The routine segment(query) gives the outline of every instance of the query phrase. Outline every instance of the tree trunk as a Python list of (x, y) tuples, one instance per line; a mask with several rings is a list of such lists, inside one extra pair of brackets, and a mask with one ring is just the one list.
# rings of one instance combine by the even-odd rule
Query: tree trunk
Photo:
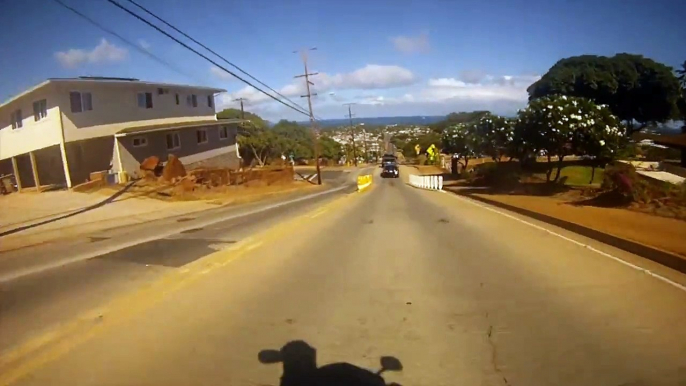
[(261, 165), (259, 166), (264, 166), (262, 161), (260, 157), (257, 153), (254, 147), (255, 146), (250, 146), (251, 149), (255, 158), (258, 162)]
[(589, 183), (590, 184), (592, 184), (594, 180), (595, 175), (596, 165), (594, 162), (591, 166), (592, 166), (592, 170), (591, 177)]
[(550, 182), (552, 173), (552, 170), (551, 157), (549, 153), (547, 153), (547, 166), (548, 166), (546, 174), (546, 181), (549, 182)]
[(556, 173), (554, 180), (554, 182), (557, 182), (559, 179), (563, 162), (564, 156), (559, 156), (558, 163), (558, 165)]

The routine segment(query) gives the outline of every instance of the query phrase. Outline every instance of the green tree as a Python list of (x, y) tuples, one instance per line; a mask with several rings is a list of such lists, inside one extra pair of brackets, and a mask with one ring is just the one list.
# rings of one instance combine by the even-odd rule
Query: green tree
[[(241, 109), (229, 108), (221, 111), (217, 114), (217, 119), (241, 119)], [(246, 111), (244, 113), (245, 119), (253, 123), (254, 126), (264, 128), (268, 128), (267, 122), (260, 117), (256, 114)]]
[(677, 69), (676, 72), (678, 75), (677, 79), (678, 79), (680, 85), (682, 90), (686, 90), (686, 61), (685, 61), (681, 64), (681, 68)]
[(328, 136), (319, 136), (320, 156), (327, 159), (334, 160), (338, 160), (342, 155), (343, 151), (341, 145), (330, 137)]
[(625, 54), (618, 54), (612, 57), (588, 55), (576, 56), (560, 60), (539, 80), (528, 88), (530, 100), (552, 95), (563, 95), (587, 98), (599, 104), (608, 105), (613, 113), (626, 123), (632, 132), (634, 120), (640, 124), (637, 130), (641, 130), (651, 123), (664, 122), (674, 117), (679, 96), (679, 84), (670, 67), (639, 55)]
[(490, 114), (489, 111), (476, 110), (478, 111), (466, 112), (454, 112), (447, 115), (445, 120), (437, 122), (428, 126), (434, 132), (438, 133), (442, 133), (447, 128), (459, 124), (471, 124), (475, 123), (481, 119), (482, 117)]
[(273, 151), (276, 144), (276, 138), (273, 133), (262, 127), (255, 126), (251, 122), (242, 126), (239, 131), (237, 138), (241, 157), (248, 163), (252, 163), (253, 160), (257, 161), (260, 166), (264, 166), (273, 155)]
[(279, 136), (282, 145), (281, 147), (285, 155), (293, 155), (294, 159), (312, 159), (314, 156), (314, 150), (312, 133), (310, 128), (299, 124), (295, 121), (281, 120), (270, 129), (278, 138)]
[[(676, 70), (681, 88), (681, 96), (678, 101), (677, 105), (683, 125), (682, 125), (681, 129), (682, 133), (686, 133), (686, 60), (681, 64), (681, 68)], [(682, 162), (686, 165), (686, 150), (682, 150)]]

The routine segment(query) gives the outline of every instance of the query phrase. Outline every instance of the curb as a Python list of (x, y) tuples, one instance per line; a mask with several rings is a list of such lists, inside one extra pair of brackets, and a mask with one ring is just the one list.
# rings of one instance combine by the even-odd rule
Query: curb
[(564, 229), (595, 240), (647, 259), (682, 273), (686, 273), (686, 258), (683, 258), (678, 255), (615, 236), (580, 225), (563, 220), (550, 216), (482, 197), (457, 192), (453, 190), (446, 190), (448, 192), (517, 213)]

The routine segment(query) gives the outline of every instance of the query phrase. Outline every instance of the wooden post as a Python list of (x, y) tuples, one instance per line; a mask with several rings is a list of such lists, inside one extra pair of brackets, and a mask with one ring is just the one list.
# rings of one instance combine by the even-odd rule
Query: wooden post
[(13, 171), (14, 174), (18, 192), (22, 192), (22, 186), (20, 178), (18, 166), (17, 162), (16, 157), (12, 157), (11, 159), (12, 163)]
[(39, 192), (41, 191), (39, 178), (38, 173), (37, 164), (34, 152), (29, 152), (30, 159), (31, 163), (34, 180), (36, 186), (36, 190)]

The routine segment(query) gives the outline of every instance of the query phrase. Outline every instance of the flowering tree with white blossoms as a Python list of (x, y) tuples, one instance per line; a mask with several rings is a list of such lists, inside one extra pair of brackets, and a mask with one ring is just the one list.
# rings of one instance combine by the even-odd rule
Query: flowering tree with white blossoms
[(511, 144), (514, 138), (514, 129), (512, 120), (503, 117), (489, 114), (480, 119), (475, 128), (475, 133), (480, 137), (481, 143), (481, 147), (480, 151), (489, 156), (496, 162), (500, 162), (503, 156), (509, 155), (512, 156), (511, 149)]
[(457, 156), (459, 162), (460, 158), (463, 163), (463, 170), (466, 170), (470, 158), (474, 157), (481, 145), (480, 137), (476, 133), (476, 126), (463, 124), (456, 124), (458, 125), (449, 126), (444, 130), (442, 138), (443, 152), (451, 153)]
[[(558, 166), (554, 181), (558, 181), (563, 160), (567, 156), (574, 154), (582, 154), (589, 155), (598, 159), (602, 158), (608, 160), (612, 158), (620, 144), (624, 133), (617, 118), (612, 114), (607, 106), (597, 105), (590, 100), (578, 97), (558, 96), (550, 96), (532, 100), (527, 107), (519, 112), (518, 116), (515, 142), (523, 143), (526, 148), (535, 153), (544, 151), (550, 164), (552, 157), (558, 157)], [(548, 167), (547, 178), (549, 182), (552, 172), (552, 167)]]

